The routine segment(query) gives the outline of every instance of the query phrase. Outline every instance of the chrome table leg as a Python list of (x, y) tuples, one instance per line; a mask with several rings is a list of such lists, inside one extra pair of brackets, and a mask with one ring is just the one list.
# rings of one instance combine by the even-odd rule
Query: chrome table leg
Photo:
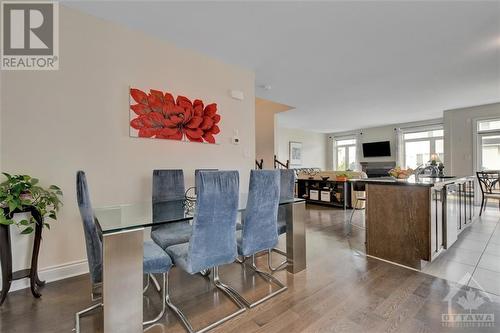
[(103, 235), (103, 304), (104, 332), (109, 333), (119, 332), (122, 333), (142, 332), (143, 328), (143, 297), (142, 293), (143, 287), (143, 229), (126, 230), (119, 232)]
[(286, 205), (286, 220), (287, 230), (286, 235), (287, 261), (288, 259), (287, 271), (291, 273), (298, 273), (306, 268), (306, 246), (305, 223), (305, 202), (294, 203)]

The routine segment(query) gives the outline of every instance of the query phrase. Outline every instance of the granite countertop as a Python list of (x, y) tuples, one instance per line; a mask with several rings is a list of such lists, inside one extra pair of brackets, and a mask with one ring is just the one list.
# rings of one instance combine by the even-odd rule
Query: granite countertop
[(473, 176), (455, 177), (449, 176), (442, 178), (434, 178), (424, 177), (420, 176), (417, 180), (414, 176), (411, 176), (407, 179), (395, 179), (391, 177), (385, 177), (371, 178), (351, 180), (349, 181), (370, 184), (368, 183), (388, 185), (409, 186), (424, 186), (428, 187), (441, 186), (448, 184), (453, 183), (459, 180), (463, 180)]

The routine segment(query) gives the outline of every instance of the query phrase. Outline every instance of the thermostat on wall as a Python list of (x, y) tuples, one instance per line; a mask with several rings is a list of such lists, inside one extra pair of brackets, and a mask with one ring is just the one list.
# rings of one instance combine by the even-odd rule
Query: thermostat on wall
[(234, 134), (232, 138), (232, 142), (234, 145), (238, 145), (240, 142), (239, 136), (239, 132), (238, 130), (234, 130)]
[(240, 101), (244, 100), (244, 93), (242, 91), (238, 90), (230, 90), (230, 94), (233, 99), (240, 100)]

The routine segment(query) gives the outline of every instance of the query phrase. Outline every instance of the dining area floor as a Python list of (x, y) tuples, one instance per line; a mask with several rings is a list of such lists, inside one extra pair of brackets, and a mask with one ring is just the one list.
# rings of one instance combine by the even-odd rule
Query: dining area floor
[[(449, 300), (450, 293), (454, 300), (466, 295), (468, 291), (473, 290), (483, 297), (482, 311), (500, 318), (500, 297), (463, 286), (456, 283), (364, 256), (364, 217), (362, 211), (354, 213), (352, 232), (347, 224), (351, 211), (337, 210), (308, 204), (306, 211), (307, 269), (294, 275), (282, 270), (273, 274), (287, 284), (288, 290), (212, 330), (211, 332), (409, 332), (470, 332), (470, 328), (451, 328), (442, 326), (442, 314), (464, 312), (458, 302)], [(90, 284), (87, 274), (47, 284), (41, 291), (43, 295), (40, 299), (31, 298), (28, 288), (10, 293), (0, 310), (0, 329), (1, 333), (22, 332), (70, 332), (74, 326), (74, 314), (89, 303)], [(222, 296), (209, 280), (199, 274), (190, 275), (180, 270), (174, 270), (171, 274), (172, 285), (171, 296), (191, 320), (195, 329), (205, 326), (215, 318), (223, 316), (235, 310), (234, 303)], [(234, 263), (220, 268), (220, 278), (250, 299), (257, 299), (273, 291), (267, 281), (244, 265)], [(168, 310), (162, 319), (153, 325), (145, 328), (145, 332), (186, 332), (173, 313)], [(156, 290), (151, 285), (144, 295), (144, 320), (152, 318), (161, 310), (161, 301)], [(103, 332), (102, 311), (81, 318), (81, 332)], [(267, 267), (267, 254), (257, 257), (257, 267)], [(496, 327), (479, 327), (475, 332), (498, 332), (498, 322)], [(283, 259), (278, 255), (273, 255), (275, 266)], [(279, 247), (284, 248), (283, 236)]]

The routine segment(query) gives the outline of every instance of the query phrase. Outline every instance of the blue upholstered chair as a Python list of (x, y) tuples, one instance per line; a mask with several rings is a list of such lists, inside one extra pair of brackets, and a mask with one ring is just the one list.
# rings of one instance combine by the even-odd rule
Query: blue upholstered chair
[(272, 281), (281, 288), (259, 300), (251, 303), (240, 294), (233, 289), (232, 290), (247, 307), (253, 307), (288, 289), (281, 282), (271, 275), (258, 269), (255, 264), (255, 253), (272, 249), (278, 242), (277, 219), (280, 191), (280, 174), (278, 170), (252, 170), (250, 174), (250, 179), (247, 205), (245, 210), (243, 228), (242, 230), (237, 231), (237, 238), (238, 254), (244, 257), (252, 257), (252, 262), (250, 267), (257, 273), (266, 279)]
[[(153, 202), (166, 201), (180, 201), (185, 199), (185, 190), (183, 170), (153, 170), (152, 197)], [(153, 226), (151, 230), (151, 239), (164, 250), (168, 247), (172, 245), (188, 242), (191, 235), (192, 228), (189, 222), (185, 221), (177, 222), (164, 224), (157, 226)]]
[[(240, 308), (235, 312), (200, 330), (205, 331), (222, 323), (245, 311), (245, 307), (219, 279), (218, 266), (233, 263), (237, 257), (236, 234), (236, 220), (238, 211), (239, 189), (239, 177), (237, 171), (200, 171), (195, 211), (192, 234), (188, 243), (174, 245), (167, 248), (167, 252), (171, 257), (175, 266), (191, 274), (213, 268), (213, 278), (215, 286), (230, 298)], [(176, 314), (189, 332), (194, 332), (191, 324), (182, 312), (171, 302), (167, 286), (167, 304)]]
[[(91, 295), (92, 302), (103, 298), (95, 292), (102, 286), (102, 266), (103, 262), (102, 235), (98, 228), (91, 204), (89, 192), (85, 174), (83, 171), (78, 171), (76, 180), (77, 192), (77, 200), (83, 225), (91, 283), (92, 284)], [(144, 274), (147, 274), (149, 285), (149, 276), (154, 273), (158, 273), (163, 274), (163, 300), (165, 300), (166, 294), (166, 273), (170, 270), (172, 263), (170, 258), (161, 248), (151, 241), (144, 242), (144, 255), (143, 268)], [(76, 321), (75, 331), (78, 333), (80, 329), (80, 317), (85, 314), (95, 309), (102, 307), (102, 301), (88, 308), (77, 313), (75, 317)], [(162, 311), (155, 319), (142, 323), (145, 325), (153, 323), (162, 318), (165, 312), (165, 301), (163, 301)]]
[[(280, 200), (294, 199), (295, 177), (295, 171), (291, 169), (280, 169)], [(277, 225), (278, 235), (285, 234), (287, 230), (286, 225), (286, 219), (287, 209), (289, 209), (286, 204), (278, 207), (278, 216)], [(276, 252), (286, 257), (286, 253), (283, 251), (276, 248), (268, 250), (268, 266), (271, 271), (276, 271), (285, 268), (287, 263), (286, 259), (282, 262), (276, 267), (272, 267), (272, 252)]]

